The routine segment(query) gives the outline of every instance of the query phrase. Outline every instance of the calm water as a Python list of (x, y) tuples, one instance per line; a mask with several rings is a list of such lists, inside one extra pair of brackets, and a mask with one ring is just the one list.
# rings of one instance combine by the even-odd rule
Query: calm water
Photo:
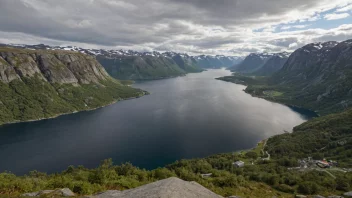
[(286, 106), (255, 98), (243, 92), (244, 86), (234, 84), (216, 80), (215, 77), (230, 75), (230, 71), (222, 70), (212, 70), (197, 74), (190, 74), (184, 77), (139, 83), (133, 86), (149, 91), (151, 95), (136, 99), (121, 102), (98, 110), (63, 116), (54, 119), (28, 123), (13, 124), (0, 127), (0, 173), (6, 170), (19, 174), (24, 174), (31, 170), (37, 170), (45, 172), (55, 172), (64, 170), (70, 165), (83, 165), (90, 168), (95, 167), (104, 159), (113, 158), (115, 163), (130, 162), (140, 167), (150, 169), (170, 163), (183, 158), (202, 157), (217, 153), (228, 152), (251, 148), (259, 141), (270, 136), (292, 130), (293, 127), (305, 121), (310, 115), (306, 113), (303, 115)]

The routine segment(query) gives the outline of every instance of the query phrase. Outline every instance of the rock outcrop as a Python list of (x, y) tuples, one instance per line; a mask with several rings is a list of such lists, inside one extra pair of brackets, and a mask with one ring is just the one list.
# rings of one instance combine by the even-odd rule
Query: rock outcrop
[(135, 198), (139, 197), (148, 198), (204, 198), (224, 198), (221, 196), (216, 194), (195, 182), (189, 182), (173, 177), (166, 179), (162, 180), (149, 184), (133, 189), (122, 191), (111, 191), (113, 190), (103, 192), (90, 197), (92, 198)]
[(25, 77), (32, 77), (37, 76), (41, 79), (43, 79), (51, 83), (78, 83), (82, 84), (97, 83), (101, 80), (108, 80), (110, 77), (104, 69), (93, 57), (76, 52), (58, 51), (36, 50), (27, 50), (11, 48), (0, 48), (0, 82), (8, 83), (16, 79), (19, 79)]

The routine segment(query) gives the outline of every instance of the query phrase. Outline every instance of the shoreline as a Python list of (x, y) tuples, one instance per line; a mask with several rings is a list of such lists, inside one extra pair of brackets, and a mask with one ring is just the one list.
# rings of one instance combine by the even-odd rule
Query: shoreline
[(34, 119), (32, 120), (19, 121), (9, 122), (1, 124), (0, 123), (0, 128), (6, 126), (14, 124), (27, 123), (36, 122), (46, 120), (54, 119), (59, 117), (62, 116), (74, 114), (82, 112), (87, 112), (96, 110), (102, 108), (107, 107), (114, 104), (118, 103), (119, 101), (123, 101), (135, 99), (142, 97), (146, 95), (149, 95), (150, 93), (146, 91), (142, 91), (143, 95), (142, 95), (138, 97), (132, 97), (128, 98), (120, 99), (115, 100), (105, 105), (93, 108), (81, 110), (76, 111), (72, 112), (64, 113), (55, 115), (50, 117)]
[[(317, 111), (310, 109), (299, 106), (286, 103), (275, 100), (271, 100), (271, 99), (266, 97), (262, 97), (259, 95), (255, 95), (251, 93), (250, 93), (244, 89), (243, 91), (248, 94), (252, 96), (253, 97), (260, 98), (266, 100), (270, 102), (274, 102), (279, 104), (284, 105), (291, 108), (298, 108), (300, 109), (309, 111), (314, 113), (318, 116), (316, 117), (321, 117), (321, 116)], [(245, 85), (243, 85), (247, 87), (246, 88), (249, 86)], [(236, 84), (238, 83), (233, 83)], [(243, 84), (238, 84), (241, 85)], [(232, 83), (231, 81), (230, 83)]]
[(321, 116), (317, 111), (310, 109), (299, 106), (286, 103), (271, 99), (267, 97), (263, 97), (259, 95), (256, 95), (245, 90), (247, 89), (249, 85), (245, 84), (237, 83), (220, 79), (221, 77), (218, 78), (214, 78), (217, 80), (234, 84), (241, 85), (245, 86), (245, 89), (241, 90), (244, 92), (252, 96), (253, 97), (260, 98), (266, 100), (270, 102), (274, 102), (279, 104), (284, 105), (290, 108), (298, 108), (300, 109), (309, 111), (314, 113), (318, 116), (316, 117), (321, 117)]
[(170, 79), (174, 78), (187, 76), (189, 74), (194, 74), (201, 73), (205, 71), (208, 71), (204, 69), (202, 71), (194, 72), (188, 72), (184, 74), (180, 75), (172, 76), (160, 77), (152, 78), (136, 79), (117, 79), (120, 80), (129, 80), (137, 82), (135, 83), (143, 82), (154, 81), (161, 80)]

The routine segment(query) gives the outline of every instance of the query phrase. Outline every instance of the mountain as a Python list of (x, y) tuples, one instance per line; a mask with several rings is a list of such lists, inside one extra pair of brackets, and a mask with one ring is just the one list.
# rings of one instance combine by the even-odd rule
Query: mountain
[(150, 52), (139, 52), (131, 50), (116, 50), (94, 49), (88, 49), (72, 46), (51, 46), (42, 44), (36, 45), (10, 45), (0, 44), (0, 46), (9, 46), (24, 49), (29, 49), (34, 50), (38, 49), (49, 50), (63, 50), (67, 51), (78, 52), (96, 57), (98, 61), (112, 77), (119, 79), (144, 80), (148, 80), (180, 76), (190, 73), (199, 72), (203, 71), (203, 68), (214, 68), (229, 67), (242, 61), (241, 57), (217, 55), (215, 56), (204, 55), (196, 56), (192, 56), (183, 53), (169, 52), (160, 53), (156, 51)]
[(231, 67), (230, 68), (231, 71), (236, 71), (242, 73), (250, 73), (255, 71), (261, 68), (273, 55), (274, 54), (262, 53), (252, 53), (249, 55), (240, 63)]
[(312, 43), (298, 49), (290, 55), (284, 66), (270, 77), (253, 78), (238, 74), (231, 76), (218, 79), (247, 85), (246, 92), (256, 96), (286, 104), (297, 106), (316, 111), (321, 115), (325, 115), (331, 113), (340, 112), (352, 106), (352, 40), (348, 40), (340, 43), (334, 41), (322, 43)]
[(94, 57), (77, 52), (57, 50), (35, 50), (6, 47), (0, 47), (0, 124), (15, 122), (41, 119), (54, 117), (63, 114), (84, 110), (88, 110), (100, 107), (125, 98), (138, 97), (146, 93), (140, 90), (131, 88), (123, 85), (118, 81), (110, 77), (103, 67), (98, 63)]
[(215, 56), (199, 55), (201, 56), (196, 56), (194, 57), (201, 68), (214, 68), (229, 67), (235, 64), (237, 64), (243, 60), (241, 57), (230, 56), (226, 56), (220, 55)]
[(199, 66), (196, 59), (194, 57), (190, 56), (187, 54), (178, 53), (170, 52), (166, 52), (162, 54), (164, 56), (170, 58), (182, 69), (187, 72), (198, 72), (202, 71)]
[(269, 81), (269, 85), (274, 85), (283, 90), (286, 89), (286, 92), (291, 92), (285, 97), (291, 97), (296, 100), (300, 101), (300, 105), (310, 106), (314, 109), (323, 111), (324, 112), (335, 112), (343, 110), (352, 105), (352, 40), (348, 40), (340, 43), (335, 42), (315, 43), (309, 44), (295, 51), (289, 58), (281, 70), (272, 76)]
[[(188, 72), (179, 66), (171, 57), (167, 57), (157, 52), (152, 53), (136, 54), (127, 54), (111, 53), (107, 54), (100, 54), (96, 55), (98, 61), (102, 64), (109, 74), (115, 78), (121, 79), (142, 80), (148, 80), (179, 76), (184, 75)], [(184, 63), (188, 61), (180, 58), (179, 63), (182, 64), (181, 66), (188, 69), (193, 67)], [(202, 70), (196, 67), (192, 71), (196, 72), (200, 72)]]
[(269, 76), (280, 70), (286, 62), (290, 54), (286, 52), (284, 52), (280, 53), (273, 54), (273, 56), (268, 59), (263, 66), (251, 74), (261, 76)]
[(8, 45), (2, 44), (2, 46), (10, 46), (23, 49), (29, 49), (34, 50), (38, 49), (51, 50), (63, 50), (82, 53), (94, 56), (103, 66), (109, 74), (115, 78), (120, 79), (143, 80), (147, 80), (165, 78), (186, 75), (184, 74), (204, 71), (202, 68), (218, 68), (230, 66), (241, 61), (241, 57), (223, 56), (224, 55), (210, 56), (203, 55), (197, 56), (192, 56), (183, 53), (169, 52), (160, 53), (155, 51), (151, 52), (139, 52), (131, 50), (115, 50), (93, 49), (88, 49), (72, 46), (51, 46), (42, 44), (36, 45)]

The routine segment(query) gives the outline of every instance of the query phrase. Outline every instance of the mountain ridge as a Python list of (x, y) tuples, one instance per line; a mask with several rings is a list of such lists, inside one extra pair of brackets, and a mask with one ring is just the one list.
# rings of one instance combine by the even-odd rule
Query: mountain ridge
[(281, 69), (269, 77), (258, 78), (260, 77), (253, 78), (249, 76), (245, 76), (237, 73), (232, 76), (220, 78), (218, 79), (248, 85), (246, 92), (254, 96), (262, 97), (266, 99), (290, 105), (301, 107), (315, 111), (322, 116), (331, 113), (340, 112), (349, 108), (352, 104), (352, 40), (347, 40), (342, 42), (331, 41), (322, 43), (314, 43), (308, 44), (298, 49), (291, 54), (286, 62)]
[(219, 55), (212, 56), (208, 55), (191, 56), (185, 53), (167, 52), (163, 52), (163, 53), (155, 51), (151, 52), (140, 52), (132, 50), (116, 50), (94, 49), (88, 49), (72, 46), (51, 46), (42, 44), (36, 45), (11, 45), (1, 44), (4, 46), (12, 46), (17, 48), (30, 49), (63, 50), (84, 53), (95, 57), (104, 67), (111, 76), (119, 79), (142, 80), (148, 80), (180, 76), (184, 75), (188, 73), (200, 72), (204, 69), (215, 68), (228, 67), (242, 60), (240, 57)]
[(76, 52), (70, 52), (58, 50), (33, 50), (3, 47), (0, 47), (0, 124), (19, 122), (43, 119), (55, 117), (59, 115), (71, 113), (79, 111), (95, 109), (110, 104), (119, 100), (143, 96), (146, 92), (123, 85), (117, 80), (112, 78), (96, 60), (94, 57)]

